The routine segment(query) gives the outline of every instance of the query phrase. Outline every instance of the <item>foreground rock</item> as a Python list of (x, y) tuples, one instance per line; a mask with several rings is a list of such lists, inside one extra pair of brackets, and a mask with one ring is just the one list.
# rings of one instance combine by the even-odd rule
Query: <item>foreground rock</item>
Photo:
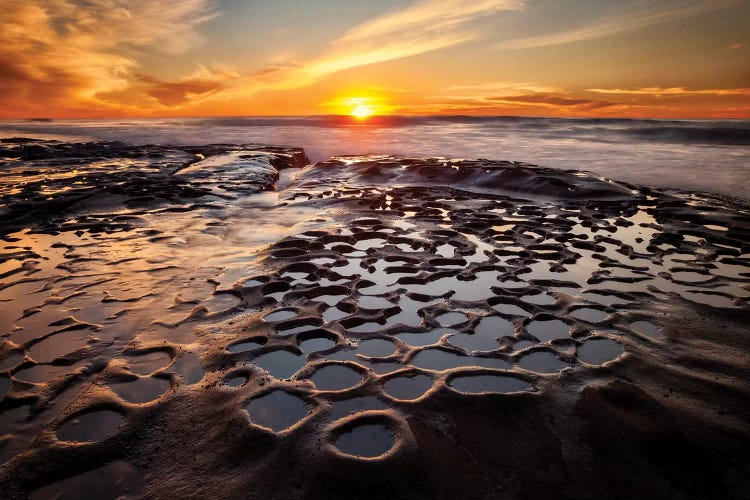
[[(4, 186), (3, 201), (12, 210), (31, 202), (31, 191), (57, 200), (89, 181), (85, 201), (5, 229), (0, 291), (3, 343), (0, 349), (1, 490), (11, 498), (95, 494), (97, 498), (190, 496), (315, 498), (680, 497), (741, 497), (748, 487), (750, 341), (747, 336), (750, 271), (750, 217), (745, 203), (708, 196), (627, 185), (581, 174), (502, 162), (370, 157), (339, 158), (303, 168), (284, 190), (272, 191), (280, 166), (301, 166), (301, 150), (219, 146), (161, 149), (162, 158), (145, 159), (161, 147), (138, 149), (136, 168), (124, 152), (106, 158), (116, 177), (75, 173), (69, 190), (65, 180), (33, 180), (33, 188)], [(124, 182), (134, 168), (160, 181), (152, 191), (146, 179), (120, 197), (95, 202), (113, 178)], [(58, 172), (48, 156), (4, 165), (17, 170)], [(100, 161), (79, 155), (77, 171), (96, 172)]]

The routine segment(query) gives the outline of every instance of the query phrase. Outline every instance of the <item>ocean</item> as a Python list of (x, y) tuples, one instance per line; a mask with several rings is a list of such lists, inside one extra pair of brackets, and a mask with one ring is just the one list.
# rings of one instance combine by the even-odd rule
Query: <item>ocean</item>
[(372, 117), (364, 122), (337, 116), (311, 116), (307, 117), (235, 117), (213, 118), (36, 120), (0, 121), (0, 138), (15, 137), (84, 141), (121, 141), (134, 144), (153, 144), (196, 145), (210, 143), (252, 143), (303, 147), (312, 161), (321, 161), (337, 155), (384, 154), (403, 156), (436, 156), (471, 159), (480, 158), (517, 161), (563, 169), (588, 170), (604, 177), (639, 184), (717, 193), (747, 199), (750, 195), (750, 120), (655, 120), (445, 116), (431, 117)]

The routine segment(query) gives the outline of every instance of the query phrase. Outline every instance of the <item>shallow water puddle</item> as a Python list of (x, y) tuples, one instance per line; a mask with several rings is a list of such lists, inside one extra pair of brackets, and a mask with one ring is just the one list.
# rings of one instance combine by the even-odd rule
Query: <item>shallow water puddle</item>
[(131, 382), (117, 383), (110, 385), (111, 389), (124, 400), (131, 403), (138, 404), (148, 403), (157, 399), (167, 392), (171, 386), (169, 381), (161, 378), (143, 377)]
[(292, 318), (297, 316), (297, 312), (293, 310), (289, 309), (279, 309), (281, 310), (274, 311), (264, 316), (262, 320), (269, 322), (276, 322)]
[(358, 297), (358, 303), (360, 307), (364, 309), (375, 310), (388, 308), (396, 306), (392, 302), (380, 297), (365, 295)]
[(0, 376), (0, 400), (9, 392), (12, 386), (12, 380), (3, 376)]
[(4, 360), (0, 361), (0, 371), (8, 370), (13, 368), (20, 364), (24, 359), (24, 354), (12, 354), (7, 357)]
[(110, 499), (130, 497), (137, 497), (143, 486), (142, 476), (133, 466), (126, 462), (119, 460), (93, 470), (61, 480), (33, 491), (30, 496), (30, 500), (62, 499), (66, 498), (75, 499)]
[(325, 310), (322, 316), (324, 322), (331, 322), (350, 316), (350, 313), (342, 310), (336, 307), (330, 307)]
[(413, 400), (418, 398), (432, 388), (433, 384), (432, 378), (426, 375), (418, 374), (420, 375), (396, 377), (388, 379), (384, 385), (384, 389), (386, 393), (397, 399), (406, 400)]
[(570, 326), (561, 320), (533, 320), (526, 327), (527, 332), (533, 335), (541, 341), (549, 341), (559, 339), (564, 339), (569, 338)]
[(435, 318), (440, 324), (440, 325), (445, 327), (449, 326), (453, 326), (464, 322), (468, 320), (468, 317), (464, 313), (458, 312), (450, 312), (439, 315)]
[(516, 305), (512, 304), (504, 304), (496, 304), (492, 306), (495, 310), (503, 314), (514, 316), (530, 316), (529, 312)]
[(300, 349), (306, 354), (310, 354), (316, 352), (325, 351), (335, 346), (336, 342), (330, 338), (323, 336), (318, 337), (314, 337), (303, 340), (299, 344)]
[(525, 302), (532, 304), (541, 305), (551, 305), (555, 303), (556, 299), (552, 296), (546, 293), (541, 293), (539, 294), (522, 296), (520, 299)]
[(506, 369), (511, 367), (511, 364), (502, 359), (461, 355), (440, 349), (430, 348), (420, 351), (412, 360), (412, 364), (417, 367), (430, 370), (435, 370), (439, 371), (462, 367), (468, 367), (472, 366), (489, 368)]
[(35, 344), (28, 350), (29, 356), (35, 361), (39, 363), (49, 363), (61, 356), (73, 352), (82, 347), (87, 343), (89, 334), (78, 330), (71, 331), (54, 334)]
[(182, 354), (172, 366), (174, 370), (182, 379), (183, 383), (190, 385), (195, 384), (201, 380), (205, 373), (201, 366), (197, 356), (193, 353), (189, 352), (183, 352)]
[(149, 375), (156, 371), (166, 367), (170, 362), (172, 358), (168, 353), (161, 351), (155, 351), (144, 354), (129, 356), (125, 359), (128, 369), (133, 373), (137, 375)]
[(285, 350), (281, 349), (263, 354), (255, 358), (252, 363), (264, 370), (274, 377), (284, 379), (289, 378), (301, 368), (306, 362), (304, 357)]
[(281, 390), (276, 390), (262, 396), (251, 400), (245, 408), (252, 422), (257, 425), (267, 428), (275, 432), (279, 432), (289, 428), (304, 418), (308, 413), (310, 409), (308, 404), (298, 396), (289, 393)]
[(315, 385), (318, 390), (327, 391), (336, 391), (350, 388), (359, 384), (362, 379), (362, 375), (357, 371), (344, 365), (326, 365), (316, 370), (309, 378)]
[(591, 308), (580, 308), (574, 310), (570, 315), (578, 319), (593, 323), (598, 323), (604, 320), (609, 315), (604, 311), (599, 310)]
[(225, 379), (224, 384), (230, 387), (236, 388), (244, 386), (249, 380), (246, 376), (237, 376)]
[(383, 339), (369, 339), (358, 342), (357, 353), (370, 357), (387, 357), (394, 353), (396, 347), (393, 342)]
[(454, 330), (442, 328), (423, 333), (416, 333), (410, 332), (398, 334), (394, 336), (407, 344), (413, 346), (425, 346), (435, 344), (444, 336), (449, 334), (458, 333)]
[(81, 414), (72, 419), (67, 421), (60, 426), (57, 431), (58, 440), (65, 441), (90, 442), (100, 441), (109, 438), (117, 433), (123, 420), (123, 416), (117, 412), (105, 410)]
[(527, 370), (539, 373), (554, 373), (558, 372), (569, 365), (561, 360), (553, 353), (545, 351), (537, 351), (522, 356), (518, 362), (518, 366)]
[(227, 350), (232, 353), (237, 353), (250, 351), (262, 347), (266, 342), (266, 338), (252, 339), (244, 341), (239, 342), (231, 345), (227, 347)]
[(373, 410), (383, 410), (388, 408), (388, 406), (374, 396), (364, 396), (341, 400), (333, 401), (329, 416), (330, 420), (336, 420), (355, 413)]
[(609, 339), (603, 339), (595, 338), (586, 340), (583, 344), (578, 347), (577, 352), (578, 359), (590, 365), (600, 365), (613, 360), (623, 354), (624, 350), (623, 346)]
[(528, 382), (512, 377), (500, 375), (468, 375), (464, 376), (458, 376), (450, 379), (449, 385), (459, 392), (467, 394), (477, 394), (490, 393), (503, 394), (530, 390), (534, 387)]
[(386, 426), (377, 424), (368, 424), (358, 426), (340, 435), (334, 444), (339, 450), (345, 454), (367, 458), (373, 458), (383, 455), (393, 447), (395, 443), (395, 438), (392, 433)]
[(665, 336), (658, 330), (657, 326), (650, 322), (646, 321), (636, 321), (629, 324), (631, 329), (650, 338), (657, 339), (661, 339)]
[(46, 365), (42, 364), (23, 369), (17, 372), (13, 375), (13, 379), (24, 382), (35, 384), (45, 383), (57, 377), (73, 373), (80, 367), (87, 364), (84, 362), (80, 362), (70, 366)]

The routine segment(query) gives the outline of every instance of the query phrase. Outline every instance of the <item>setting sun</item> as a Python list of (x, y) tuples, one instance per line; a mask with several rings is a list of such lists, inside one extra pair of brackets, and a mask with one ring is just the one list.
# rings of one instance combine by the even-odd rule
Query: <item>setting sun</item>
[(365, 118), (372, 115), (374, 112), (373, 108), (370, 106), (362, 104), (363, 105), (358, 105), (351, 111), (351, 115), (357, 118)]
[(371, 103), (371, 99), (358, 97), (356, 98), (349, 98), (345, 100), (345, 104), (349, 109), (349, 114), (355, 118), (362, 119), (370, 116), (375, 113), (375, 109)]

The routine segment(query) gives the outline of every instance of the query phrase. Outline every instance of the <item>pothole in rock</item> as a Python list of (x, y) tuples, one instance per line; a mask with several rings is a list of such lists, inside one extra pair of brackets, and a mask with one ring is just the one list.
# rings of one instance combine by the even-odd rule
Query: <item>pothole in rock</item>
[(371, 310), (376, 310), (390, 308), (396, 305), (381, 297), (372, 296), (368, 295), (363, 295), (358, 298), (358, 303), (360, 308)]
[(251, 400), (245, 408), (250, 418), (251, 422), (262, 427), (268, 428), (274, 432), (279, 432), (288, 429), (303, 419), (309, 413), (309, 405), (299, 397), (281, 390), (275, 390), (265, 395)]
[(380, 456), (389, 451), (395, 445), (395, 438), (392, 432), (385, 425), (377, 424), (366, 424), (355, 427), (340, 435), (334, 445), (342, 452), (349, 455), (367, 458), (372, 458)]
[(423, 346), (432, 345), (438, 343), (443, 336), (457, 333), (456, 330), (442, 328), (423, 333), (409, 332), (397, 334), (394, 336), (406, 344), (412, 346)]
[(296, 317), (298, 312), (290, 309), (281, 309), (272, 312), (264, 316), (263, 320), (267, 322), (277, 322)]
[(381, 410), (386, 409), (389, 407), (374, 396), (364, 396), (360, 397), (356, 397), (344, 400), (333, 401), (329, 416), (330, 420), (336, 420), (355, 413), (373, 410)]
[(12, 386), (12, 380), (6, 377), (0, 376), (0, 401), (9, 392)]
[(541, 293), (539, 294), (522, 296), (520, 299), (525, 302), (532, 304), (541, 305), (553, 305), (556, 301), (554, 297), (546, 293)]
[(181, 377), (183, 382), (188, 385), (196, 384), (198, 382), (202, 379), (205, 373), (201, 366), (197, 356), (191, 352), (184, 352), (177, 360), (172, 367), (177, 374)]
[(498, 348), (499, 344), (495, 337), (487, 334), (483, 335), (476, 333), (472, 334), (462, 333), (458, 333), (450, 336), (448, 342), (452, 345), (463, 349), (467, 351), (490, 351)]
[(302, 340), (299, 344), (300, 349), (307, 355), (316, 352), (325, 351), (332, 348), (336, 345), (336, 341), (326, 336), (321, 336), (317, 337), (312, 337)]
[(502, 359), (461, 355), (439, 349), (432, 348), (420, 351), (413, 359), (411, 364), (416, 367), (431, 370), (439, 371), (462, 367), (470, 367), (474, 366), (487, 368), (506, 369), (511, 367), (511, 364)]
[(600, 365), (613, 360), (620, 356), (624, 351), (624, 347), (611, 339), (597, 338), (585, 340), (578, 348), (577, 353), (578, 359), (590, 365)]
[(582, 298), (583, 297), (594, 302), (607, 306), (617, 305), (622, 304), (628, 303), (629, 301), (615, 295), (609, 294), (605, 294), (593, 292), (586, 292), (582, 294)]
[(395, 377), (387, 380), (384, 385), (385, 392), (396, 399), (405, 400), (414, 400), (420, 397), (428, 391), (433, 386), (433, 382), (432, 378), (426, 375), (420, 374), (419, 375)]
[(383, 339), (369, 339), (358, 342), (357, 353), (370, 357), (387, 357), (394, 353), (395, 349), (395, 346), (393, 342)]
[(535, 320), (530, 322), (526, 327), (527, 332), (542, 341), (549, 341), (559, 339), (564, 339), (569, 338), (570, 326), (563, 321), (554, 319), (556, 320)]
[(321, 295), (313, 298), (311, 300), (319, 302), (323, 302), (329, 306), (334, 306), (340, 302), (348, 297), (348, 295)]
[(505, 336), (512, 336), (515, 331), (515, 326), (510, 321), (498, 316), (487, 316), (482, 318), (474, 329), (475, 334), (487, 337), (495, 338)]
[(257, 337), (255, 338), (247, 339), (231, 345), (227, 347), (227, 350), (232, 353), (237, 353), (250, 351), (261, 347), (267, 343), (267, 337)]
[(137, 498), (142, 488), (143, 478), (136, 468), (124, 461), (116, 461), (103, 466), (53, 483), (42, 487), (32, 492), (29, 497), (32, 500), (61, 499), (65, 498), (78, 499), (96, 499)]
[(449, 385), (457, 391), (466, 394), (480, 394), (487, 393), (504, 394), (531, 390), (534, 387), (529, 383), (523, 380), (512, 377), (500, 375), (460, 375), (449, 379)]
[(83, 361), (70, 366), (54, 365), (37, 365), (26, 368), (14, 374), (13, 378), (21, 382), (25, 382), (35, 384), (45, 383), (55, 378), (72, 373), (85, 364)]
[(128, 356), (126, 359), (127, 367), (133, 373), (139, 375), (148, 375), (158, 370), (165, 368), (170, 362), (172, 358), (168, 353), (161, 351), (155, 351), (144, 354)]
[(123, 416), (117, 412), (105, 410), (81, 414), (65, 422), (57, 429), (57, 438), (62, 441), (79, 442), (92, 442), (101, 441), (115, 435), (118, 431), (123, 420)]
[(330, 307), (325, 310), (322, 317), (324, 321), (327, 323), (341, 319), (346, 317), (350, 315), (350, 313), (342, 310), (336, 307)]
[(665, 336), (658, 330), (657, 326), (650, 322), (646, 321), (637, 321), (630, 323), (630, 328), (639, 333), (653, 339), (661, 339)]
[(224, 380), (224, 385), (235, 388), (241, 387), (245, 385), (249, 381), (248, 377), (244, 376), (234, 376)]
[(492, 306), (495, 310), (503, 314), (514, 316), (530, 316), (529, 312), (516, 305), (512, 304), (504, 304), (496, 304)]
[(25, 359), (23, 354), (18, 353), (16, 354), (12, 354), (4, 359), (0, 364), (0, 371), (8, 370), (13, 368), (19, 364)]
[(142, 404), (156, 400), (169, 390), (171, 386), (170, 382), (166, 379), (149, 377), (143, 377), (130, 382), (118, 383), (111, 385), (112, 390), (125, 401), (136, 404)]
[(293, 353), (286, 350), (281, 349), (263, 354), (255, 358), (252, 363), (264, 370), (274, 377), (282, 379), (290, 378), (295, 373), (306, 363), (306, 359), (299, 355)]
[(441, 326), (447, 327), (456, 325), (462, 323), (467, 322), (468, 318), (464, 313), (456, 312), (450, 312), (439, 315), (435, 318)]
[(571, 312), (571, 316), (581, 320), (586, 321), (592, 323), (598, 323), (604, 320), (609, 315), (604, 311), (598, 309), (590, 308), (579, 308)]
[(337, 391), (351, 388), (359, 384), (362, 379), (362, 374), (352, 368), (341, 365), (326, 365), (316, 370), (309, 378), (315, 385), (318, 390), (325, 391)]
[(518, 362), (518, 366), (524, 369), (538, 373), (557, 373), (565, 367), (570, 365), (559, 359), (554, 353), (544, 351), (537, 351), (525, 355), (520, 358)]
[(48, 363), (64, 355), (75, 351), (84, 346), (88, 339), (88, 333), (78, 330), (71, 331), (54, 334), (39, 342), (33, 345), (28, 351), (29, 356), (35, 361), (39, 363)]

